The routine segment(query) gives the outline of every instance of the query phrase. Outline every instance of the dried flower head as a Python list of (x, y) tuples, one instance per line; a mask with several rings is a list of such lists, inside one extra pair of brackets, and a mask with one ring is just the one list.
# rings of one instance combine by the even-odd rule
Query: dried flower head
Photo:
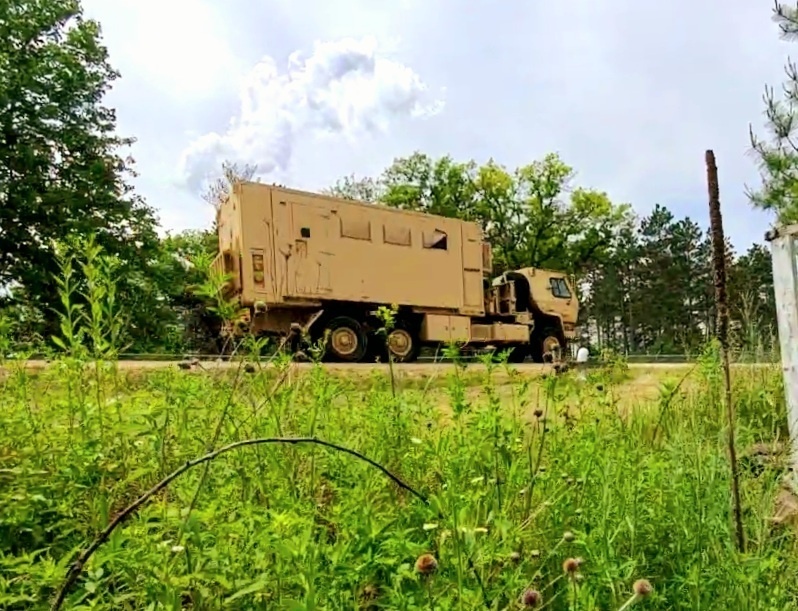
[(646, 597), (653, 592), (653, 587), (649, 581), (645, 579), (638, 579), (633, 585), (633, 590), (636, 596), (640, 598)]
[(569, 558), (564, 561), (563, 565), (563, 569), (564, 573), (571, 575), (575, 574), (578, 570), (580, 565), (579, 559), (573, 558)]
[(438, 563), (434, 556), (430, 554), (423, 554), (416, 560), (415, 567), (417, 572), (423, 575), (428, 575), (434, 572), (437, 568)]
[(536, 590), (532, 589), (528, 589), (523, 592), (522, 598), (522, 605), (526, 608), (536, 608), (542, 604), (542, 596), (540, 592)]
[(535, 417), (539, 419), (540, 418), (543, 416), (543, 410), (539, 408), (537, 409), (535, 409), (533, 413)]
[(376, 599), (379, 594), (379, 589), (373, 584), (367, 584), (363, 589), (362, 594), (362, 598), (366, 601), (372, 601)]

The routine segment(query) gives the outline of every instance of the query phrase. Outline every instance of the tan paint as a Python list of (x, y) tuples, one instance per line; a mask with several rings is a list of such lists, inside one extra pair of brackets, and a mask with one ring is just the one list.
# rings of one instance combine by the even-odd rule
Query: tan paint
[(219, 254), (213, 265), (232, 274), (227, 296), (237, 299), (245, 312), (240, 321), (257, 333), (286, 334), (294, 322), (307, 329), (325, 324), (324, 311), (354, 318), (368, 329), (374, 328), (372, 310), (381, 305), (396, 306), (414, 329), (415, 338), (426, 343), (461, 341), (476, 344), (530, 344), (530, 334), (545, 314), (557, 323), (563, 340), (573, 338), (578, 308), (576, 297), (563, 299), (552, 293), (552, 286), (573, 290), (562, 273), (528, 268), (489, 281), (493, 256), (477, 223), (347, 200), (259, 183), (244, 182), (236, 184), (218, 211)]

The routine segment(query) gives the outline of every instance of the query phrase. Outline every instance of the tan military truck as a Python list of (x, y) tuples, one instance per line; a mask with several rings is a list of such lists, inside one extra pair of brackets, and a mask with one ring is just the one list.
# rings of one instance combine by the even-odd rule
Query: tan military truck
[[(239, 182), (233, 187), (217, 213), (219, 252), (213, 266), (230, 277), (225, 294), (241, 306), (242, 317), (225, 332), (245, 331), (282, 338), (299, 328), (313, 342), (326, 337), (325, 360), (352, 362), (369, 360), (389, 352), (397, 362), (415, 361), (421, 347), (457, 342), (467, 348), (510, 348), (510, 361), (519, 362), (528, 357), (537, 362), (558, 359), (574, 335), (579, 305), (570, 280), (560, 272), (530, 268), (518, 269), (490, 280), (492, 265), (491, 249), (477, 223), (251, 182)], [(387, 338), (376, 334), (385, 325), (376, 317), (379, 306), (397, 308), (395, 322)]]

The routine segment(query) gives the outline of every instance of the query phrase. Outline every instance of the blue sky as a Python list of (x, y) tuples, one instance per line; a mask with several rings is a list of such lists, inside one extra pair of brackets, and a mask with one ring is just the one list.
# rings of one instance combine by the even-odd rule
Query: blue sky
[(388, 4), (351, 0), (82, 0), (87, 15), (100, 20), (113, 63), (122, 73), (107, 101), (117, 109), (120, 133), (139, 138), (132, 152), (137, 161), (137, 189), (157, 210), (166, 229), (207, 227), (213, 212), (198, 195), (202, 180), (216, 172), (225, 157), (255, 163), (265, 172), (262, 179), (313, 190), (326, 187), (345, 174), (376, 175), (396, 157), (418, 151), (484, 161), (491, 157), (508, 166), (522, 165), (555, 150), (577, 170), (577, 184), (606, 191), (614, 201), (631, 203), (642, 215), (658, 202), (705, 225), (707, 216), (704, 150), (714, 148), (718, 161), (726, 231), (740, 249), (762, 239), (771, 217), (750, 208), (743, 187), (759, 183), (748, 139), (749, 122), (761, 133), (764, 85), (780, 86), (791, 45), (780, 40), (768, 3), (733, 0), (697, 3), (684, 0), (655, 4), (627, 0), (515, 3), (400, 0)]

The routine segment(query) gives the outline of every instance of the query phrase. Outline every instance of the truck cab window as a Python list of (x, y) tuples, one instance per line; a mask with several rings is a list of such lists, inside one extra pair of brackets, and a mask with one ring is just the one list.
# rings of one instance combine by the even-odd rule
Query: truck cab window
[(569, 289), (567, 284), (563, 278), (550, 278), (550, 285), (553, 296), (557, 298), (566, 299), (571, 299), (571, 293)]

